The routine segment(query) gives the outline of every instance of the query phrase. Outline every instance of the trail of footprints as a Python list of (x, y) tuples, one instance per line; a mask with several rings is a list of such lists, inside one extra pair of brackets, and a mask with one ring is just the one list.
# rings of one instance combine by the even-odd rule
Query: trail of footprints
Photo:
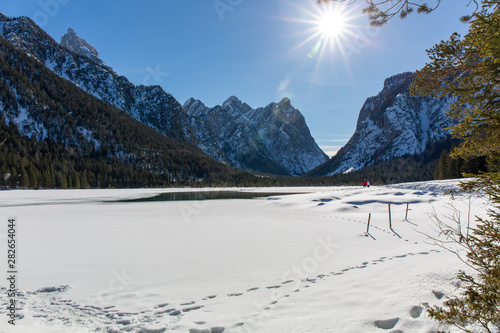
[[(24, 308), (29, 309), (35, 318), (39, 318), (41, 322), (59, 322), (69, 327), (95, 327), (96, 331), (111, 333), (127, 332), (148, 333), (161, 333), (174, 328), (186, 313), (201, 310), (213, 300), (223, 297), (229, 298), (242, 297), (249, 293), (264, 292), (275, 292), (274, 296), (263, 298), (269, 300), (268, 305), (263, 307), (262, 311), (271, 310), (275, 305), (306, 288), (323, 280), (346, 274), (350, 271), (360, 269), (390, 261), (418, 255), (427, 255), (433, 252), (438, 253), (442, 251), (434, 249), (426, 252), (410, 253), (389, 257), (383, 257), (354, 266), (347, 267), (338, 271), (325, 274), (320, 274), (313, 278), (308, 278), (301, 280), (287, 280), (275, 285), (260, 287), (253, 287), (243, 291), (231, 293), (224, 295), (208, 295), (198, 302), (194, 301), (181, 303), (176, 306), (170, 303), (162, 303), (157, 305), (152, 309), (132, 313), (119, 311), (114, 306), (104, 307), (79, 305), (73, 301), (63, 299), (64, 292), (68, 290), (68, 286), (41, 289), (35, 292), (18, 292), (18, 320), (22, 320)], [(199, 326), (191, 328), (189, 333), (211, 333), (224, 332), (226, 327), (201, 328), (207, 324), (205, 321), (194, 321), (193, 325)], [(385, 329), (391, 329), (397, 324), (399, 318), (376, 321), (375, 326)], [(414, 318), (419, 317), (422, 311), (420, 307), (413, 307), (409, 314)], [(0, 311), (0, 315), (5, 315), (8, 301), (3, 301)], [(226, 329), (234, 329), (245, 325), (245, 322), (238, 322)], [(8, 300), (2, 295), (7, 293), (7, 288), (0, 287), (0, 294), (3, 300)], [(147, 327), (166, 325), (164, 321), (168, 321), (168, 326), (157, 329), (148, 329)], [(438, 291), (433, 291), (436, 298), (441, 299), (444, 295)], [(262, 315), (261, 311), (254, 316)]]
[[(96, 327), (96, 331), (104, 330), (109, 333), (127, 332), (150, 333), (161, 333), (169, 329), (175, 328), (176, 323), (187, 313), (201, 310), (206, 306), (193, 301), (176, 305), (168, 303), (157, 304), (153, 309), (134, 313), (121, 312), (112, 306), (103, 308), (95, 306), (82, 306), (72, 301), (61, 299), (62, 292), (69, 290), (68, 285), (52, 288), (45, 288), (35, 292), (19, 293), (18, 298), (18, 320), (22, 320), (24, 308), (28, 308), (35, 313), (34, 317), (44, 321), (57, 321), (68, 326)], [(440, 250), (431, 250), (427, 252), (410, 253), (389, 257), (381, 257), (370, 262), (366, 261), (358, 265), (345, 268), (337, 272), (332, 272), (318, 275), (314, 278), (307, 278), (300, 281), (292, 280), (283, 281), (282, 284), (262, 287), (253, 287), (241, 292), (230, 293), (224, 296), (210, 295), (202, 299), (199, 303), (205, 304), (218, 297), (225, 297), (230, 298), (241, 297), (248, 293), (271, 291), (281, 289), (288, 285), (294, 287), (287, 292), (276, 293), (277, 297), (269, 297), (269, 303), (261, 310), (268, 311), (280, 302), (321, 280), (345, 274), (352, 270), (365, 268), (370, 265), (376, 265), (388, 261), (400, 259), (416, 255), (427, 255)], [(224, 332), (226, 327), (200, 328), (207, 325), (206, 321), (195, 321), (194, 324), (200, 327), (190, 329), (190, 333), (213, 333)], [(393, 329), (398, 322), (399, 318), (375, 321), (374, 326), (384, 329)], [(325, 215), (315, 215), (319, 217), (341, 220), (367, 225), (366, 223), (355, 219)], [(423, 309), (416, 306), (409, 311), (412, 318), (418, 318)], [(386, 233), (395, 237), (400, 237), (392, 231), (371, 225), (370, 228)], [(170, 318), (168, 327), (157, 329), (150, 329), (146, 328), (164, 323), (166, 318)], [(239, 322), (227, 328), (237, 328), (243, 326), (245, 322)], [(438, 300), (443, 297), (442, 293), (432, 291)], [(5, 314), (7, 303), (3, 303), (0, 314)], [(7, 294), (6, 288), (0, 286), (0, 294)], [(302, 215), (299, 213), (287, 212), (287, 214)], [(303, 215), (311, 218), (310, 213)], [(401, 331), (397, 330), (392, 332), (396, 333)], [(256, 316), (262, 314), (257, 312)]]
[[(52, 288), (45, 288), (35, 292), (19, 293), (18, 298), (18, 321), (23, 319), (22, 311), (26, 308), (35, 313), (34, 317), (44, 321), (52, 322), (57, 321), (67, 326), (96, 327), (96, 331), (104, 331), (110, 333), (126, 332), (149, 333), (161, 333), (173, 328), (186, 313), (202, 310), (210, 301), (221, 297), (234, 298), (257, 292), (270, 292), (284, 289), (288, 286), (288, 291), (276, 293), (277, 297), (270, 297), (268, 305), (263, 307), (263, 311), (271, 310), (278, 303), (322, 280), (345, 274), (352, 270), (360, 269), (390, 261), (417, 255), (427, 255), (433, 252), (439, 253), (441, 251), (433, 249), (427, 252), (410, 253), (389, 257), (383, 257), (370, 261), (365, 261), (358, 265), (345, 268), (337, 272), (333, 272), (318, 275), (314, 278), (307, 278), (300, 281), (292, 280), (283, 281), (281, 284), (262, 287), (253, 287), (241, 292), (234, 292), (223, 296), (213, 295), (207, 296), (198, 302), (192, 301), (175, 305), (168, 303), (157, 304), (153, 309), (134, 313), (121, 312), (113, 307), (82, 306), (70, 300), (61, 299), (62, 293), (68, 290), (69, 286), (63, 286)], [(199, 327), (190, 329), (189, 333), (217, 333), (226, 331), (226, 327), (200, 328), (208, 323), (204, 321), (194, 321), (193, 323)], [(399, 318), (392, 318), (373, 322), (376, 327), (386, 330), (394, 328), (399, 321)], [(325, 215), (315, 215), (318, 217), (334, 219), (366, 225), (366, 223), (355, 219)], [(412, 318), (418, 318), (422, 312), (422, 307), (414, 306), (409, 313)], [(371, 224), (370, 228), (401, 238), (392, 231)], [(157, 329), (145, 328), (165, 324), (166, 318), (170, 318), (168, 322), (168, 327)], [(244, 326), (245, 322), (238, 322), (227, 329), (232, 329)], [(5, 301), (0, 311), (0, 315), (5, 313), (7, 304)], [(441, 299), (444, 295), (439, 292), (433, 291), (436, 298)], [(7, 294), (6, 288), (0, 286), (0, 294)], [(287, 214), (302, 215), (299, 213), (287, 212)], [(393, 333), (404, 332), (395, 329)], [(311, 218), (310, 213), (303, 215)], [(256, 312), (256, 316), (262, 314)]]
[[(320, 214), (321, 215), (316, 215), (308, 213), (291, 212), (287, 211), (281, 213), (289, 215), (294, 215), (308, 217), (322, 218), (333, 219), (341, 221), (358, 223), (364, 226), (364, 228), (359, 229), (363, 231), (366, 227), (367, 221), (362, 221), (352, 218), (347, 218), (330, 215)], [(371, 224), (369, 229), (375, 229), (382, 232), (392, 236), (397, 237), (405, 241), (406, 243), (410, 241), (408, 239), (404, 239), (400, 236), (393, 230), (389, 229), (389, 230), (379, 227), (375, 225)], [(360, 235), (367, 237), (370, 235), (365, 232)]]

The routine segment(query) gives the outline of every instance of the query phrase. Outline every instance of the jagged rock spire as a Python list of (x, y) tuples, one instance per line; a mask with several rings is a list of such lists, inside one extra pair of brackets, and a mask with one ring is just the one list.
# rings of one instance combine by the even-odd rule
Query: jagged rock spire
[(67, 33), (61, 37), (61, 46), (62, 46), (78, 54), (85, 56), (89, 58), (95, 62), (100, 65), (105, 65), (103, 61), (99, 57), (97, 50), (91, 45), (83, 39), (79, 37), (76, 33), (72, 28), (68, 28)]

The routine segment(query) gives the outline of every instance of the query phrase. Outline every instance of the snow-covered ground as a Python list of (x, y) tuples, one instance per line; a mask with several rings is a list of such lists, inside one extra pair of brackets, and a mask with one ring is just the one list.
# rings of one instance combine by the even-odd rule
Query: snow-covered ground
[[(444, 215), (450, 212), (448, 204), (452, 203), (466, 214), (469, 200), (468, 196), (456, 196), (454, 202), (444, 192), (457, 186), (457, 181), (436, 181), (365, 188), (359, 187), (243, 189), (247, 191), (292, 192), (304, 193), (249, 200), (230, 200), (116, 203), (117, 199), (145, 197), (168, 191), (195, 191), (190, 189), (8, 191), (0, 192), (0, 215), (3, 220), (0, 231), (2, 274), (7, 274), (7, 220), (14, 217), (17, 223), (18, 313), (22, 318), (13, 326), (7, 323), (7, 281), (2, 277), (1, 287), (0, 332), (209, 332), (431, 332), (440, 329), (439, 325), (427, 317), (420, 303), (441, 304), (446, 296), (458, 293), (455, 275), (463, 266), (455, 256), (429, 243), (425, 233), (433, 235), (430, 213), (434, 209)], [(483, 198), (475, 197), (472, 201), (472, 214), (484, 216), (488, 205)], [(388, 203), (391, 207), (393, 231), (389, 227)], [(365, 232), (369, 212), (372, 216), (369, 234)], [(408, 222), (404, 217), (409, 202)]]

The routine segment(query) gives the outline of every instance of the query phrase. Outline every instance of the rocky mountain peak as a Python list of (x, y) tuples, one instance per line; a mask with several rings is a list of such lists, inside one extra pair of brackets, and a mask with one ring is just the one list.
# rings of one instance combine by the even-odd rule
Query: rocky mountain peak
[(222, 108), (229, 112), (232, 116), (236, 116), (239, 114), (243, 114), (251, 110), (252, 108), (247, 104), (242, 102), (241, 100), (234, 96), (230, 96), (222, 105)]
[(236, 108), (241, 108), (242, 104), (243, 105), (242, 101), (235, 96), (231, 96), (225, 100), (222, 105), (223, 108), (231, 107), (232, 106)]
[(95, 62), (100, 65), (105, 65), (103, 61), (99, 57), (97, 50), (85, 40), (79, 37), (76, 33), (72, 28), (68, 28), (67, 33), (61, 37), (61, 45), (69, 50), (78, 54), (89, 58)]
[(287, 110), (291, 108), (292, 108), (290, 99), (286, 97), (283, 97), (281, 101), (279, 103), (280, 106), (283, 106), (284, 109)]
[[(232, 165), (245, 169), (284, 175), (300, 175), (325, 162), (328, 158), (317, 145), (311, 135), (303, 117), (300, 112), (292, 107), (289, 99), (284, 99), (279, 103), (271, 103), (265, 107), (254, 109), (234, 96), (230, 96), (222, 105), (211, 108), (206, 107), (199, 101), (190, 98), (184, 105), (185, 112), (192, 117), (191, 125), (195, 133), (199, 147), (212, 157), (228, 162)], [(296, 121), (299, 117), (302, 121)]]
[(280, 101), (280, 102), (275, 105), (275, 107), (284, 112), (291, 113), (293, 113), (297, 110), (291, 105), (291, 101), (289, 98), (285, 97)]
[(191, 97), (183, 104), (183, 108), (189, 115), (189, 111), (192, 111), (197, 110), (202, 108), (206, 108), (206, 106), (199, 100), (195, 99)]
[(277, 116), (283, 121), (287, 123), (293, 123), (300, 119), (303, 119), (303, 115), (296, 109), (291, 105), (291, 102), (289, 98), (285, 97), (278, 103), (274, 104), (273, 111), (273, 113)]
[(394, 75), (384, 80), (384, 90), (392, 90), (399, 85), (409, 86), (408, 85), (408, 81), (414, 80), (413, 79), (414, 74), (411, 72), (406, 72), (395, 75)]
[(241, 103), (241, 100), (235, 96), (234, 95), (229, 97), (224, 102), (223, 104), (230, 103)]

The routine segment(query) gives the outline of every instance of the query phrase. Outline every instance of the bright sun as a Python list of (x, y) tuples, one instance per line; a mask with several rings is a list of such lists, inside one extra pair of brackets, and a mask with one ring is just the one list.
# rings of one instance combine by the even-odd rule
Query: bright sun
[(294, 49), (300, 48), (304, 46), (310, 48), (306, 56), (312, 59), (317, 58), (319, 63), (325, 55), (331, 56), (335, 53), (340, 53), (345, 60), (345, 53), (346, 45), (348, 45), (352, 39), (357, 37), (357, 33), (358, 27), (355, 23), (359, 15), (353, 13), (358, 11), (359, 7), (353, 6), (346, 7), (345, 5), (335, 4), (317, 6), (317, 0), (309, 0), (314, 4), (311, 9), (297, 6), (299, 11), (297, 17), (290, 19), (291, 21), (304, 24), (310, 28), (303, 30), (305, 38)]
[(340, 13), (332, 11), (325, 11), (322, 15), (318, 16), (317, 21), (317, 27), (323, 38), (328, 39), (328, 38), (337, 37), (343, 33), (345, 29), (345, 19)]

